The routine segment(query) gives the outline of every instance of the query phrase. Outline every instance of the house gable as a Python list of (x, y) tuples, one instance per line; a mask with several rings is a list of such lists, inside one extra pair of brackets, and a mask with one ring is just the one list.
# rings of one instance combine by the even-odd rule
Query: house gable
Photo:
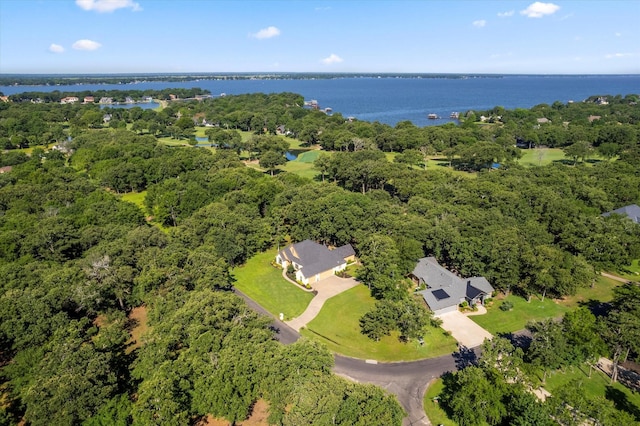
[(286, 247), (278, 253), (275, 260), (285, 268), (291, 263), (296, 270), (296, 278), (306, 284), (309, 280), (318, 281), (335, 272), (345, 269), (347, 261), (354, 259), (355, 253), (350, 244), (331, 250), (325, 246), (310, 240), (303, 241)]
[(435, 313), (443, 313), (444, 311), (451, 310), (466, 300), (472, 303), (478, 299), (482, 300), (486, 296), (491, 294), (494, 290), (488, 281), (483, 277), (462, 278), (438, 264), (437, 260), (433, 257), (426, 257), (419, 260), (411, 275), (416, 278), (419, 282), (426, 285), (427, 289), (419, 292), (431, 310)]
[(626, 216), (636, 223), (640, 223), (640, 206), (634, 204), (631, 205), (625, 206), (615, 210), (608, 212), (602, 214), (603, 217), (607, 217), (613, 214), (621, 215)]

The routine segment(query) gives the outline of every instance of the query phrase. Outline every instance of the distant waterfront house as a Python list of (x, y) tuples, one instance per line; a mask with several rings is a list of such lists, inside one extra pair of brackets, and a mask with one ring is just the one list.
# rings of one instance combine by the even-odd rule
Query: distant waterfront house
[(113, 99), (109, 97), (101, 97), (100, 101), (99, 99), (99, 104), (111, 104), (113, 103)]
[(488, 281), (483, 277), (462, 278), (440, 265), (434, 257), (427, 257), (419, 259), (411, 275), (415, 282), (426, 285), (427, 289), (419, 292), (429, 307), (435, 315), (439, 315), (457, 310), (458, 305), (466, 301), (469, 305), (484, 304), (485, 299), (491, 296), (494, 289)]
[(83, 103), (86, 104), (94, 103), (95, 102), (95, 98), (92, 96), (87, 96), (83, 98)]
[(637, 224), (640, 224), (640, 206), (635, 204), (625, 206), (615, 210), (608, 212), (602, 214), (603, 217), (607, 217), (613, 214), (621, 215), (626, 216), (630, 219)]
[(61, 104), (73, 104), (79, 101), (79, 98), (77, 97), (64, 97), (66, 98), (62, 98), (60, 101)]
[(310, 240), (303, 240), (305, 241), (290, 245), (279, 251), (275, 259), (277, 263), (286, 269), (291, 264), (296, 272), (296, 279), (304, 284), (309, 284), (317, 282), (329, 277), (346, 268), (348, 261), (355, 261), (355, 252), (351, 245), (349, 244), (333, 249)]

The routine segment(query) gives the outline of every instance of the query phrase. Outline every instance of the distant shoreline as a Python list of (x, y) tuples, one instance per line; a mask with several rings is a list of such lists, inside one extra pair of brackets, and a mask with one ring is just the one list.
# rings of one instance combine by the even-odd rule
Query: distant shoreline
[(153, 73), (121, 74), (116, 73), (112, 74), (0, 74), (0, 86), (46, 86), (115, 84), (130, 85), (153, 82), (187, 82), (210, 81), (245, 80), (302, 80), (356, 78), (373, 79), (382, 78), (423, 79), (465, 79), (488, 78), (527, 77), (565, 77), (574, 78), (578, 77), (629, 76), (636, 76), (640, 74), (496, 74), (474, 73)]

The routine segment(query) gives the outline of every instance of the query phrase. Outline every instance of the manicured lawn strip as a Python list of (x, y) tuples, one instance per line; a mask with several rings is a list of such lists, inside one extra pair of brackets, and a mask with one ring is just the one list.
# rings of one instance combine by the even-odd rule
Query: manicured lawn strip
[(235, 279), (234, 286), (244, 293), (276, 317), (283, 312), (286, 320), (299, 316), (306, 308), (313, 297), (313, 293), (307, 292), (282, 278), (282, 270), (272, 266), (271, 262), (275, 257), (277, 250), (273, 249), (266, 252), (258, 254), (247, 261), (245, 265), (233, 269), (232, 275)]
[[(529, 321), (540, 320), (548, 318), (556, 318), (562, 316), (568, 309), (548, 297), (543, 301), (536, 297), (532, 297), (530, 302), (519, 296), (511, 294), (505, 298), (501, 297), (494, 298), (487, 310), (487, 315), (470, 316), (471, 319), (494, 335), (504, 333), (509, 333), (524, 329), (526, 325)], [(500, 305), (505, 301), (509, 301), (514, 305), (511, 311), (503, 311), (499, 309)]]
[(525, 166), (544, 166), (556, 161), (566, 160), (563, 150), (556, 148), (534, 148), (532, 149), (521, 149), (522, 157), (518, 161), (519, 164)]
[(560, 303), (570, 309), (574, 309), (582, 305), (588, 304), (589, 301), (594, 301), (607, 302), (613, 299), (613, 289), (622, 284), (623, 283), (601, 276), (599, 276), (596, 281), (595, 285), (592, 287), (579, 288), (575, 295), (566, 297), (561, 300)]
[[(570, 367), (563, 371), (556, 371), (548, 375), (544, 387), (553, 395), (558, 388), (574, 379), (578, 379), (582, 382), (580, 389), (582, 393), (589, 397), (605, 397), (607, 387), (611, 385), (609, 377), (599, 370), (593, 368), (591, 378), (589, 378), (589, 368), (586, 364), (580, 366)], [(626, 401), (621, 401), (623, 406), (628, 405), (635, 406), (640, 412), (640, 393), (632, 391), (620, 383), (615, 383), (611, 386), (616, 390), (622, 392), (626, 397)]]
[(319, 315), (313, 320), (301, 331), (302, 335), (325, 343), (330, 350), (348, 356), (365, 359), (375, 359), (379, 361), (407, 361), (439, 356), (451, 353), (456, 350), (456, 344), (454, 339), (446, 334), (441, 328), (430, 328), (424, 337), (425, 342), (424, 346), (420, 346), (417, 342), (413, 341), (405, 344), (398, 341), (397, 334), (386, 336), (378, 342), (369, 339), (360, 332), (359, 319), (367, 312), (374, 307), (375, 301), (370, 295), (370, 290), (363, 285), (353, 288), (330, 299), (325, 303)]
[(636, 282), (640, 281), (640, 260), (636, 259), (624, 270), (615, 274), (620, 276), (626, 278), (632, 281), (636, 281)]
[(138, 206), (141, 210), (145, 210), (144, 202), (147, 192), (146, 190), (139, 192), (132, 192), (121, 195), (121, 199), (124, 201), (130, 202)]
[(157, 138), (157, 141), (161, 144), (163, 144), (169, 146), (182, 146), (188, 147), (192, 146), (188, 144), (188, 140), (186, 139), (174, 139), (170, 137), (160, 137), (162, 138)]
[[(612, 299), (613, 289), (619, 283), (604, 277), (599, 277), (593, 288), (582, 288), (574, 295), (559, 301), (547, 298), (543, 302), (537, 297), (532, 297), (530, 302), (523, 298), (512, 294), (506, 297), (501, 296), (495, 297), (487, 308), (487, 314), (469, 317), (475, 322), (493, 334), (508, 333), (524, 329), (527, 322), (560, 317), (567, 311), (574, 309), (582, 304), (587, 304), (590, 300), (607, 302)], [(498, 308), (505, 301), (510, 301), (513, 305), (513, 309), (509, 311), (503, 311)]]
[(312, 180), (319, 174), (317, 170), (314, 169), (312, 163), (299, 162), (294, 160), (295, 161), (289, 161), (279, 168), (281, 168), (288, 172), (293, 173), (302, 177), (307, 178)]
[(319, 156), (321, 152), (318, 150), (310, 150), (312, 151), (307, 151), (300, 153), (294, 162), (307, 163), (313, 163)]
[(446, 412), (441, 408), (440, 403), (434, 400), (435, 397), (439, 397), (444, 388), (442, 379), (438, 378), (428, 387), (424, 397), (423, 403), (424, 411), (432, 425), (457, 426), (457, 424), (447, 417)]

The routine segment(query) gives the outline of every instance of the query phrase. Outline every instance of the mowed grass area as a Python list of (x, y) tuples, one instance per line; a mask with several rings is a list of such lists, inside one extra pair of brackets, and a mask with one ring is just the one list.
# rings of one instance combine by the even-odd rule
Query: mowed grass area
[(314, 169), (313, 162), (317, 159), (321, 152), (317, 150), (311, 150), (299, 153), (296, 159), (288, 162), (282, 167), (285, 171), (296, 174), (302, 177), (313, 179), (320, 174), (318, 171)]
[(438, 400), (444, 388), (443, 382), (442, 378), (438, 378), (428, 387), (423, 400), (423, 406), (425, 413), (432, 424), (436, 425), (451, 426), (457, 426), (457, 424), (447, 417), (446, 412), (442, 409)]
[(636, 259), (627, 267), (622, 271), (616, 274), (631, 281), (640, 281), (640, 260)]
[(565, 385), (573, 380), (580, 380), (580, 392), (589, 398), (600, 397), (604, 397), (613, 401), (618, 409), (626, 406), (626, 411), (636, 416), (636, 419), (640, 421), (640, 393), (631, 391), (630, 389), (619, 383), (610, 384), (610, 378), (600, 370), (594, 368), (589, 378), (589, 367), (585, 365), (569, 367), (563, 371), (557, 371), (550, 373), (547, 377), (544, 387), (547, 390), (553, 395), (561, 386)]
[(256, 255), (247, 261), (245, 265), (232, 269), (232, 276), (235, 280), (234, 286), (252, 299), (276, 317), (283, 312), (286, 321), (299, 316), (307, 307), (314, 295), (287, 281), (282, 276), (282, 270), (271, 265), (277, 253), (276, 248)]
[[(512, 294), (506, 297), (498, 295), (487, 307), (487, 314), (469, 317), (475, 322), (493, 334), (510, 333), (524, 329), (528, 322), (561, 317), (565, 313), (582, 305), (588, 305), (590, 301), (600, 301), (605, 302), (611, 300), (613, 296), (613, 289), (621, 283), (599, 276), (594, 287), (582, 288), (573, 296), (567, 297), (561, 300), (556, 300), (546, 297), (543, 302), (538, 296), (532, 297), (530, 302), (523, 298)], [(498, 308), (505, 300), (514, 304), (511, 311), (503, 311)]]
[(375, 302), (366, 286), (359, 285), (326, 301), (319, 315), (300, 331), (302, 335), (319, 341), (327, 345), (330, 350), (344, 355), (364, 359), (374, 359), (380, 361), (407, 361), (428, 358), (453, 353), (457, 348), (455, 340), (440, 328), (429, 328), (424, 337), (425, 344), (421, 347), (416, 340), (405, 343), (399, 342), (397, 332), (385, 337), (377, 342), (366, 337), (360, 331), (359, 320), (365, 313), (374, 308)]
[(147, 193), (147, 190), (139, 192), (132, 192), (121, 195), (121, 200), (124, 201), (130, 202), (134, 204), (144, 211), (145, 209), (144, 201)]

